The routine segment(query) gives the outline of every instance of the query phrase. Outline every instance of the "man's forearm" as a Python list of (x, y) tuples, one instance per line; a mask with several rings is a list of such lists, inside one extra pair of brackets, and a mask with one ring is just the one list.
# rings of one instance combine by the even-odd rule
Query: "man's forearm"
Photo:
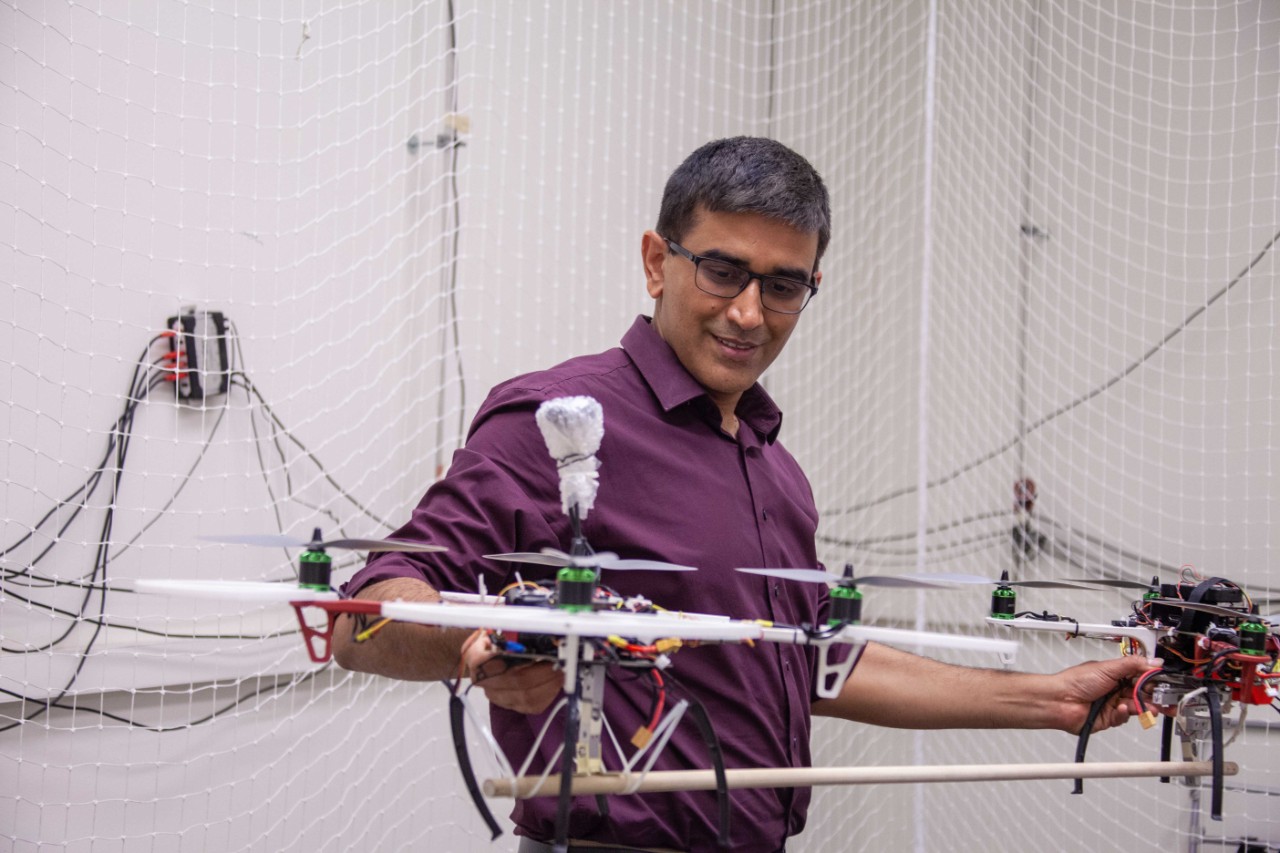
[(1092, 731), (1099, 731), (1125, 722), (1134, 711), (1129, 691), (1137, 677), (1160, 662), (1134, 656), (1082, 663), (1051, 675), (968, 668), (945, 664), (870, 643), (838, 697), (813, 703), (813, 713), (882, 725), (906, 728), (991, 728), (1058, 729), (1076, 734), (1084, 725), (1094, 704), (1099, 704)]
[[(383, 627), (363, 642), (356, 642), (354, 636), (360, 629), (354, 616), (345, 613), (338, 618), (333, 637), (333, 657), (343, 668), (407, 680), (438, 680), (451, 677), (457, 673), (462, 643), (471, 632), (464, 630), (394, 622)], [(425, 582), (408, 578), (396, 578), (374, 584), (361, 590), (355, 597), (364, 600), (433, 602), (441, 600), (438, 592)]]
[(876, 644), (868, 644), (839, 698), (817, 701), (812, 708), (815, 714), (892, 727), (921, 729), (944, 728), (1060, 728), (1063, 724), (1055, 704), (1037, 702), (1039, 696), (1053, 690), (1049, 676), (952, 666)]

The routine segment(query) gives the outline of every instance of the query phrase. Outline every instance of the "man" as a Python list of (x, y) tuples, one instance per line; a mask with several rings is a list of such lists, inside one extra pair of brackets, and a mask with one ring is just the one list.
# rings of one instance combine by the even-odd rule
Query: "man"
[[(435, 601), (439, 589), (499, 589), (512, 579), (513, 568), (482, 559), (482, 554), (568, 546), (570, 525), (560, 510), (557, 475), (535, 423), (534, 410), (547, 398), (584, 394), (600, 401), (605, 417), (599, 493), (583, 529), (595, 549), (695, 566), (697, 573), (616, 573), (605, 580), (621, 594), (643, 594), (665, 607), (794, 624), (819, 624), (827, 607), (825, 588), (735, 573), (735, 566), (816, 566), (817, 511), (805, 475), (777, 440), (782, 414), (756, 381), (781, 351), (823, 278), (818, 265), (830, 235), (827, 189), (802, 157), (770, 139), (736, 138), (709, 143), (692, 154), (668, 180), (656, 229), (644, 233), (640, 248), (654, 317), (638, 319), (617, 348), (500, 384), (483, 405), (447, 477), (433, 485), (397, 537), (422, 539), (447, 548), (441, 555), (378, 554), (347, 586), (359, 598)], [(676, 654), (672, 676), (708, 709), (729, 767), (808, 765), (811, 713), (900, 727), (1081, 728), (1091, 701), (1145, 670), (1146, 661), (1125, 659), (1085, 665), (1051, 676), (962, 669), (871, 644), (837, 699), (815, 699), (813, 651), (779, 644), (706, 646)], [(468, 632), (398, 624), (357, 645), (347, 624), (335, 630), (335, 656), (345, 667), (408, 679), (441, 679), (465, 669), (491, 701), (493, 730), (510, 756), (524, 757), (563, 685), (561, 673), (545, 663), (509, 669), (482, 643), (463, 644)], [(716, 810), (713, 792), (610, 797), (607, 817), (589, 797), (575, 800), (568, 831), (576, 849), (710, 850), (716, 847)], [(804, 827), (808, 790), (743, 789), (732, 792), (732, 850), (773, 852)], [(649, 685), (621, 674), (610, 683), (606, 715), (622, 740), (648, 721), (652, 709)], [(554, 832), (554, 798), (518, 801), (513, 815), (524, 851), (542, 851)], [(672, 738), (655, 769), (707, 767), (708, 754), (692, 724), (683, 723)], [(1130, 708), (1114, 699), (1099, 718), (1097, 730), (1125, 722)], [(541, 745), (544, 763), (556, 744)]]

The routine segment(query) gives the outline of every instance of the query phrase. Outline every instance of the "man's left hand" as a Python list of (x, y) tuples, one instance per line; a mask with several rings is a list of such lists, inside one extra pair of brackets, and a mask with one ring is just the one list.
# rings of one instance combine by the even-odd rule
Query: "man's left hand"
[(1134, 681), (1143, 673), (1160, 665), (1158, 660), (1135, 656), (1127, 656), (1116, 659), (1087, 662), (1061, 671), (1055, 677), (1063, 688), (1060, 704), (1062, 719), (1059, 728), (1077, 735), (1084, 726), (1091, 705), (1096, 700), (1112, 693), (1095, 720), (1092, 731), (1097, 732), (1123, 724), (1136, 712), (1131, 694)]

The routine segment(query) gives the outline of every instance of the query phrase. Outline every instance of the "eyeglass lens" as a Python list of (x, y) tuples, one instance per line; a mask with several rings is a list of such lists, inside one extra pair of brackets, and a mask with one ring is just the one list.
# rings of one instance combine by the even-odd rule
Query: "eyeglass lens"
[[(698, 264), (697, 279), (700, 288), (714, 295), (726, 298), (736, 297), (747, 285), (752, 276), (748, 271), (728, 263), (705, 258)], [(772, 310), (784, 313), (798, 313), (805, 305), (811, 293), (811, 289), (801, 282), (786, 278), (762, 276), (759, 278), (761, 299), (764, 306)]]

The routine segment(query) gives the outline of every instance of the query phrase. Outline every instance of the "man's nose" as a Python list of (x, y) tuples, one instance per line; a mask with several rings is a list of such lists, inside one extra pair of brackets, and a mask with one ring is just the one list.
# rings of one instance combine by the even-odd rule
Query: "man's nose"
[(731, 300), (728, 311), (730, 319), (741, 328), (750, 329), (757, 327), (763, 322), (763, 314), (764, 310), (761, 300), (760, 282), (758, 278), (753, 277), (739, 294)]

